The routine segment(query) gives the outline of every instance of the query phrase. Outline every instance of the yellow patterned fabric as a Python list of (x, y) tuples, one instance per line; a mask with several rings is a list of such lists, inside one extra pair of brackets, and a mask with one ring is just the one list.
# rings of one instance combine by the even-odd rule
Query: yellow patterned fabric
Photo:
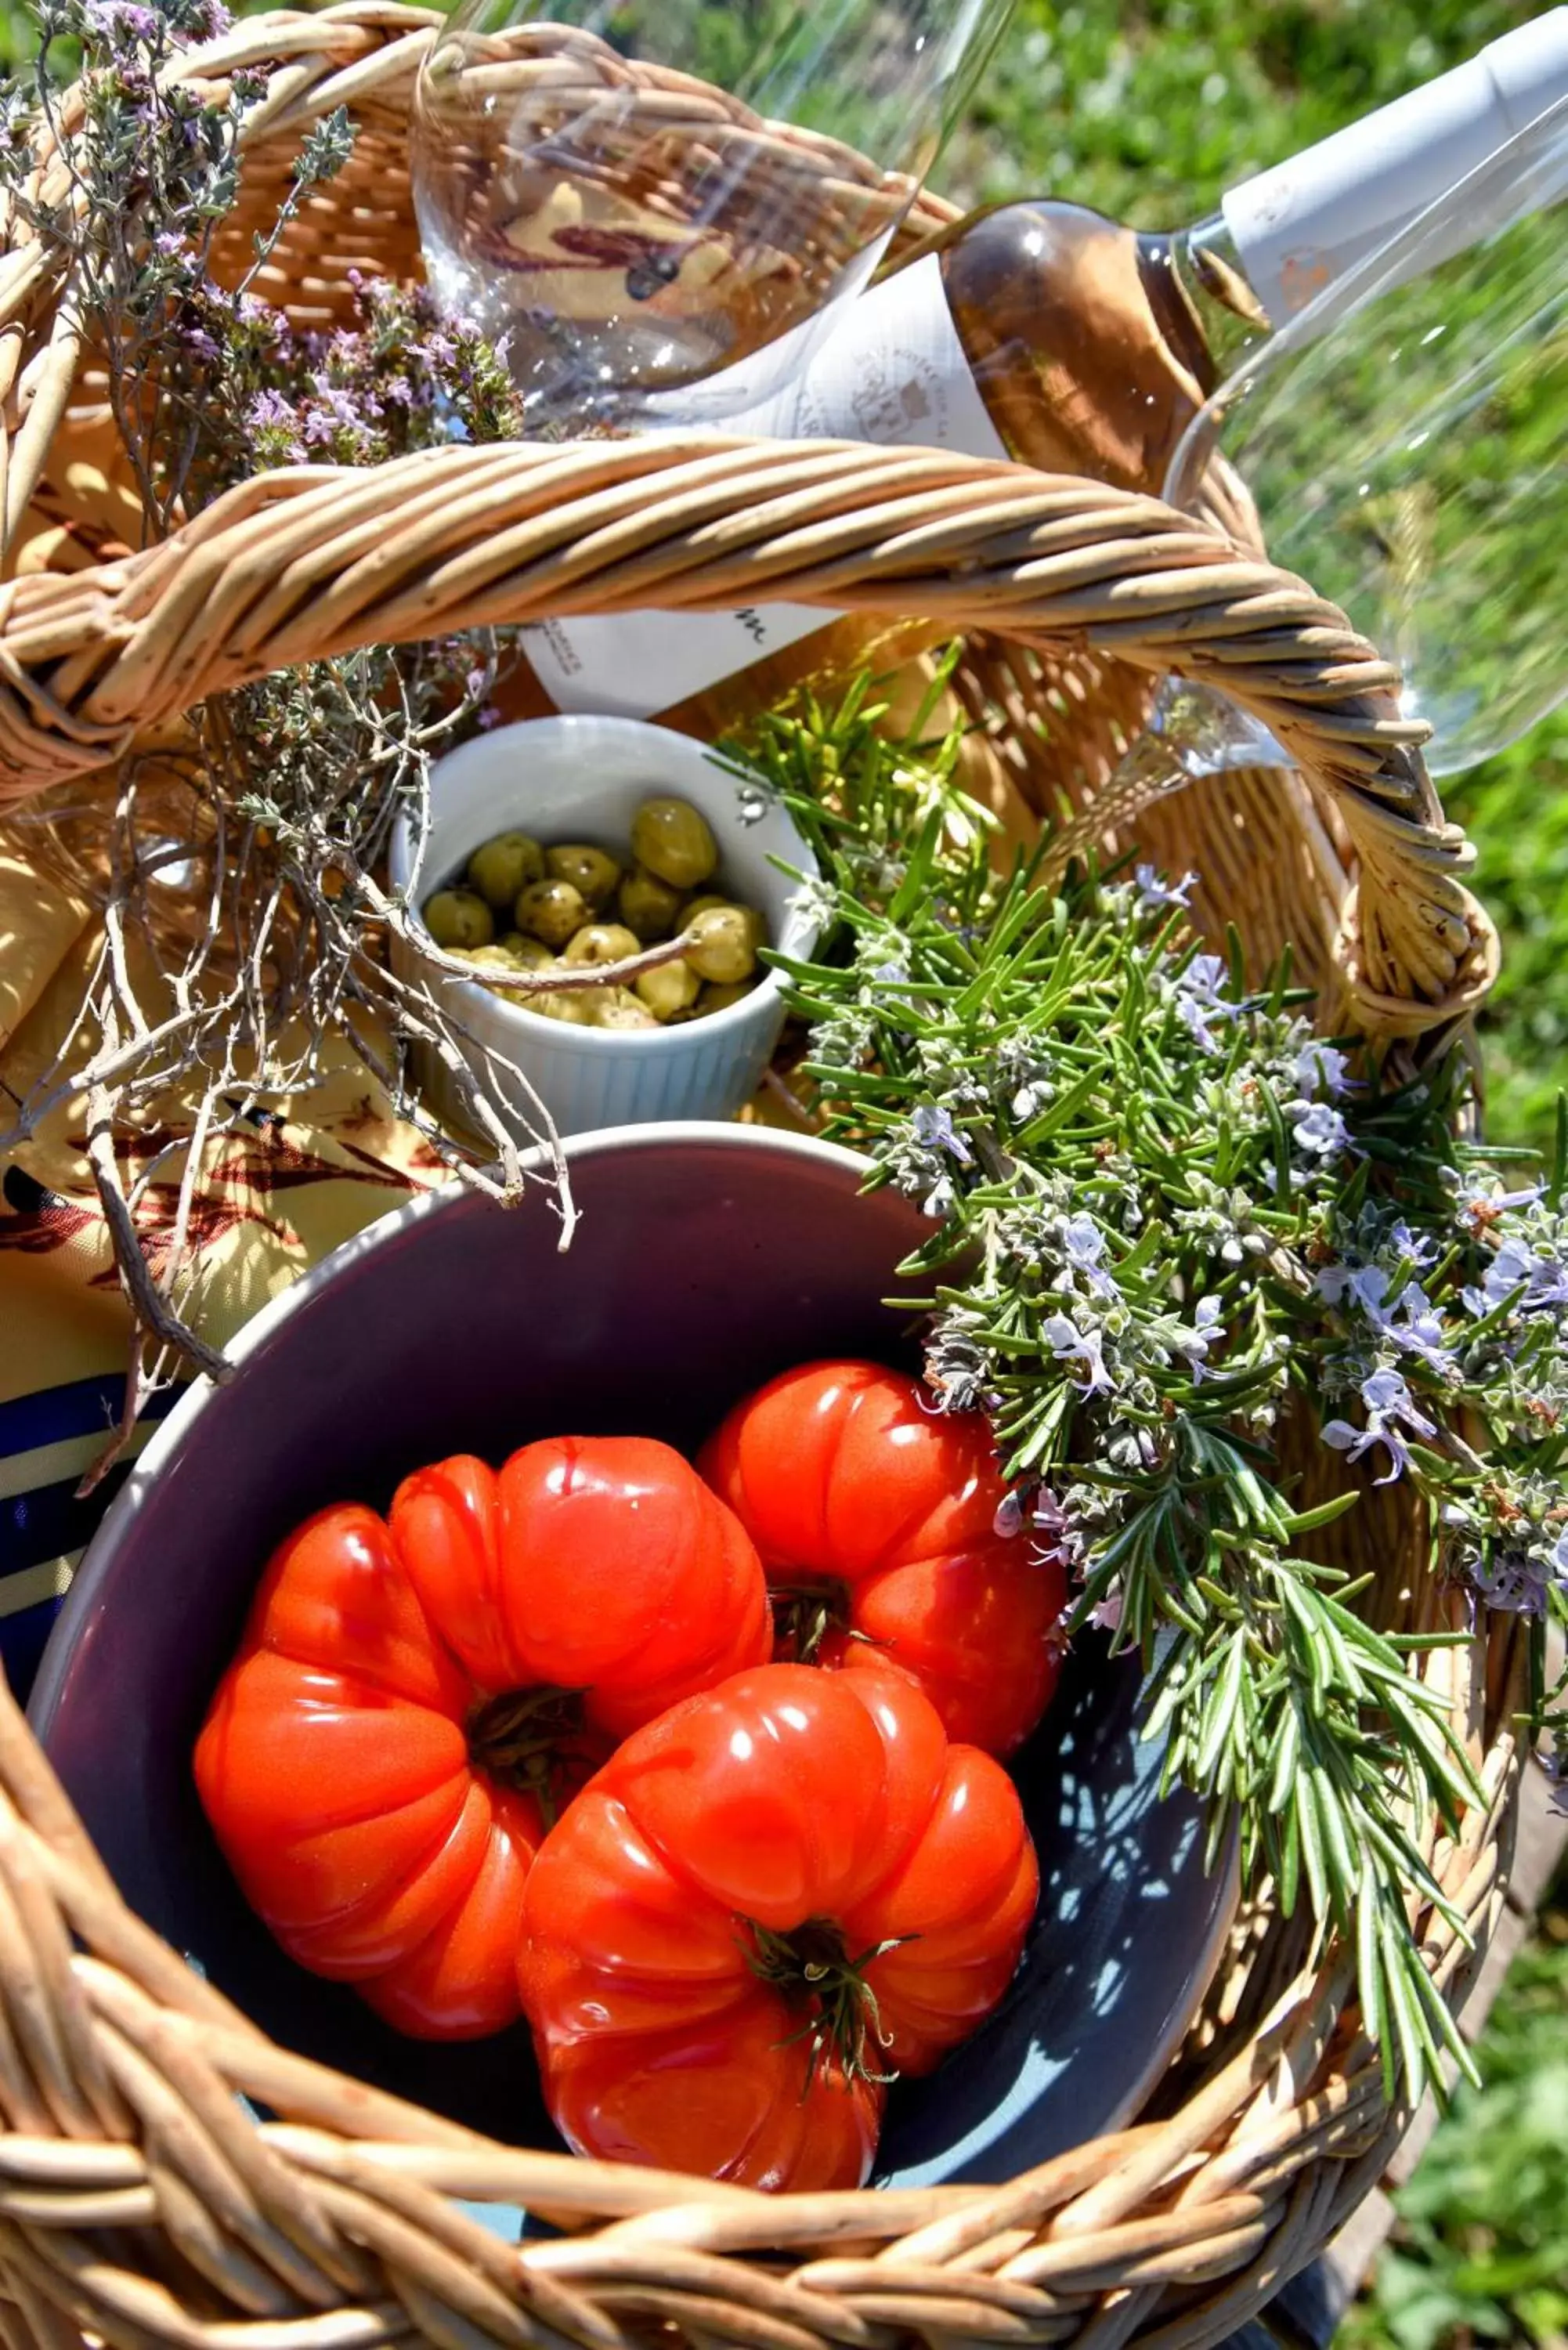
[[(76, 1561), (140, 1442), (175, 1397), (157, 1397), (126, 1458), (85, 1498), (77, 1490), (108, 1443), (120, 1412), (132, 1327), (87, 1159), (85, 1103), (78, 1091), (60, 1102), (0, 1165), (0, 1649), (14, 1688), (26, 1688)], [(446, 1180), (439, 1156), (393, 1114), (380, 1086), (344, 1044), (328, 1052), (326, 1076), (297, 1118), (286, 1103), (248, 1111), (235, 1130), (209, 1142), (187, 1230), (176, 1302), (205, 1342), (220, 1350), (251, 1315), (339, 1243), (412, 1194)], [(0, 1128), (12, 1126), (23, 1103), (62, 1053), (65, 1076), (81, 1064), (88, 1041), (70, 1032), (101, 938), (90, 907), (37, 875), (19, 850), (0, 848)], [(116, 1155), (126, 1187), (158, 1159), (138, 1217), (154, 1266), (166, 1266), (193, 1109), (178, 1087), (155, 1106), (141, 1130), (115, 1136)], [(142, 1003), (155, 1005), (161, 981), (132, 956), (131, 981)]]

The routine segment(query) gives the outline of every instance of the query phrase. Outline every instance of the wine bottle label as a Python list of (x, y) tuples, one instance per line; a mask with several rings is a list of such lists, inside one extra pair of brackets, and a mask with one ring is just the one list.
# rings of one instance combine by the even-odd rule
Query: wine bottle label
[[(933, 253), (854, 301), (797, 380), (771, 400), (723, 421), (723, 430), (777, 439), (854, 439), (884, 445), (950, 448), (975, 456), (1004, 458), (1008, 453), (980, 396), (948, 307), (939, 256)], [(524, 629), (525, 650), (542, 685), (560, 710), (645, 717), (668, 710), (826, 626), (836, 615), (822, 608), (763, 602), (713, 614), (651, 612), (553, 620)]]

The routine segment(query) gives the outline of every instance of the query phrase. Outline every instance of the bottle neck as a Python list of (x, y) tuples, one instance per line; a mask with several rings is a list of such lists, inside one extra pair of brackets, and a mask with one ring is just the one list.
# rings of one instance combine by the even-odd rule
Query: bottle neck
[[(1140, 263), (1150, 298), (1172, 340), (1208, 390), (1231, 376), (1258, 343), (1393, 238), (1568, 93), (1568, 7), (1559, 6), (1503, 37), (1466, 63), (1228, 192), (1215, 215), (1169, 236), (1139, 237)], [(1494, 224), (1485, 205), (1459, 203), (1440, 245), (1442, 254), (1462, 251)], [(1413, 239), (1407, 274), (1417, 274), (1440, 257), (1436, 243)]]
[[(1443, 224), (1442, 250), (1457, 254), (1490, 232), (1491, 219), (1459, 186), (1568, 96), (1568, 6), (1557, 6), (1501, 37), (1464, 64), (1228, 192), (1222, 202), (1224, 244), (1216, 222), (1189, 233), (1188, 243), (1202, 241), (1239, 265), (1242, 280), (1279, 328), (1355, 266), (1378, 253), (1428, 208), (1451, 196), (1452, 220)], [(1407, 274), (1419, 274), (1436, 256), (1431, 239), (1412, 240)]]
[(1149, 304), (1169, 343), (1207, 393), (1215, 389), (1271, 331), (1272, 323), (1249, 282), (1241, 254), (1222, 215), (1216, 215), (1192, 228), (1167, 234), (1142, 233), (1137, 237), (1139, 271)]

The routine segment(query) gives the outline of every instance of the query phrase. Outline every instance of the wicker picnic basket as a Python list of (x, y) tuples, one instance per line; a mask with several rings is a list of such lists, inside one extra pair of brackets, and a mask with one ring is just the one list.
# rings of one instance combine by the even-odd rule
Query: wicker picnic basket
[[(0, 800), (112, 790), (118, 764), (200, 699), (297, 660), (548, 614), (741, 603), (757, 596), (932, 616), (971, 635), (956, 689), (977, 721), (976, 746), (1024, 807), (1078, 817), (1202, 878), (1204, 921), (1235, 924), (1260, 962), (1291, 941), (1334, 1029), (1351, 1023), (1407, 1059), (1447, 1047), (1493, 975), (1496, 940), (1462, 881), (1469, 850), (1442, 814), (1393, 699), (1397, 675), (1333, 608), (1239, 541), (1241, 508), (1199, 525), (1150, 498), (936, 452), (724, 439), (449, 449), (364, 471), (307, 467), (245, 484), (165, 543), (137, 552), (135, 498), (108, 460), (72, 294), (20, 232), (0, 260), (0, 463), (9, 558), (0, 594)], [(1147, 2117), (1004, 2186), (779, 2198), (493, 2144), (275, 2047), (127, 1910), (11, 1700), (0, 1699), (0, 2334), (12, 2350), (100, 2339), (130, 2350), (365, 2350), (410, 2337), (449, 2350), (737, 2344), (748, 2350), (891, 2350), (900, 2341), (1194, 2346), (1220, 2340), (1306, 2263), (1379, 2178), (1408, 2115), (1390, 2103), (1351, 1996), (1351, 1967), (1261, 1906), (1244, 1913), (1202, 2013)], [(345, 103), (361, 128), (351, 165), (296, 222), (259, 288), (303, 319), (339, 314), (350, 268), (406, 275), (419, 265), (405, 165), (410, 92), (436, 18), (381, 0), (250, 19), (183, 63), (185, 76), (216, 84), (241, 64), (266, 69), (269, 93), (247, 115), (242, 201), (218, 252), (236, 270), (310, 123)], [(1455, 1839), (1428, 1819), (1424, 1847), (1470, 1936), (1413, 1910), (1410, 1933), (1455, 2002), (1479, 1965), (1503, 1896), (1517, 1769), (1513, 1618), (1490, 1632), (1428, 1655), (1487, 1794)], [(1171, 668), (1219, 683), (1271, 726), (1302, 768), (1231, 775), (1147, 809), (1096, 804), (1157, 677)], [(1350, 1516), (1358, 1561), (1377, 1568), (1386, 1617), (1407, 1628), (1462, 1624), (1459, 1600), (1431, 1579), (1426, 1527), (1397, 1488)], [(518, 2247), (481, 2227), (458, 2199), (523, 2204), (564, 2231)], [(1346, 1472), (1303, 1445), (1306, 1487)], [(913, 230), (948, 215), (922, 197)]]

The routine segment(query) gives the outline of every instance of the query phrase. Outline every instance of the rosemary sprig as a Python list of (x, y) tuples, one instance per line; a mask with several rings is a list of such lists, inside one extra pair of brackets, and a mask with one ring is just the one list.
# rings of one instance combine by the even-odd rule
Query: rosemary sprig
[[(866, 679), (837, 706), (773, 713), (746, 749), (750, 772), (784, 798), (815, 849), (823, 879), (806, 884), (825, 927), (817, 960), (783, 964), (829, 1128), (928, 1210), (932, 1235), (904, 1271), (929, 1276), (927, 1377), (941, 1406), (987, 1409), (1042, 1542), (1065, 1551), (1076, 1578), (1065, 1633), (1097, 1625), (1145, 1661), (1148, 1736), (1165, 1738), (1165, 1773), (1208, 1798), (1212, 1853), (1235, 1828), (1245, 1877), (1354, 1950), (1366, 2022), (1389, 2080), (1416, 2095), (1462, 2046), (1410, 1928), (1428, 1909), (1464, 1933), (1417, 1839), (1432, 1811), (1451, 1828), (1480, 1794), (1435, 1672), (1419, 1660), (1464, 1632), (1389, 1632), (1376, 1612), (1392, 1596), (1338, 1565), (1331, 1525), (1357, 1505), (1367, 1471), (1407, 1482), (1425, 1505), (1437, 1573), (1530, 1618), (1539, 1661), (1548, 1615), (1568, 1616), (1568, 1501), (1562, 1483), (1568, 1393), (1568, 1231), (1557, 1207), (1564, 1179), (1519, 1185), (1461, 1139), (1469, 1072), (1458, 1054), (1399, 1087), (1314, 1035), (1287, 971), (1249, 993), (1238, 941), (1224, 958), (1200, 951), (1184, 919), (1189, 877), (1082, 873), (1059, 895), (1040, 886), (1041, 857), (994, 869), (988, 817), (958, 787), (956, 735), (933, 744), (885, 739)], [(1326, 1417), (1311, 1506), (1275, 1447), (1281, 1420), (1336, 1404), (1355, 1417)]]

